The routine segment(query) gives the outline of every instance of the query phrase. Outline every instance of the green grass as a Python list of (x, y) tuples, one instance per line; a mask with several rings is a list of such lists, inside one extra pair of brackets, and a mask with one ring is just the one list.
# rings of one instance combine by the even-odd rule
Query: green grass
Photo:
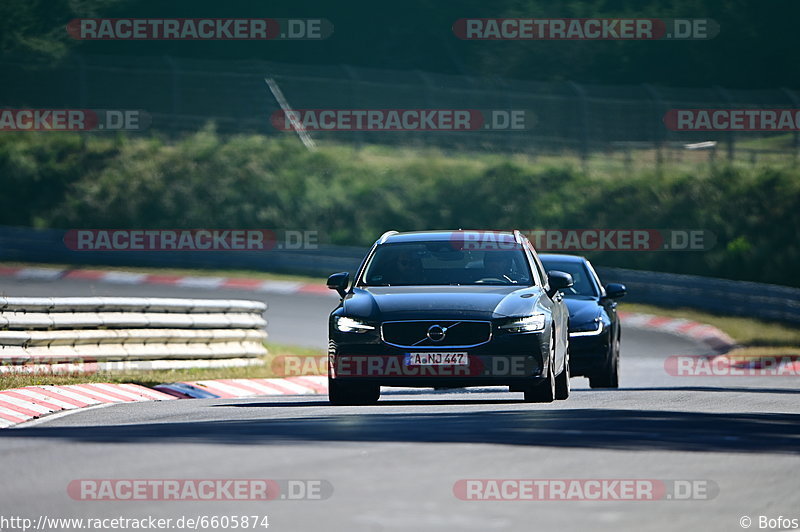
[(797, 348), (800, 344), (800, 328), (782, 324), (746, 318), (716, 315), (687, 308), (669, 309), (648, 305), (628, 303), (620, 303), (620, 311), (627, 312), (635, 312), (691, 320), (715, 326), (733, 338), (743, 347), (764, 347)]
[(275, 372), (277, 366), (272, 363), (276, 358), (288, 356), (297, 357), (325, 357), (325, 351), (267, 342), (269, 353), (264, 359), (265, 364), (261, 366), (230, 368), (188, 369), (144, 371), (102, 372), (91, 374), (59, 375), (22, 375), (0, 374), (0, 389), (8, 389), (28, 386), (49, 385), (63, 385), (87, 383), (132, 383), (150, 387), (163, 383), (201, 380), (247, 378), (269, 378), (286, 376)]
[(767, 359), (783, 360), (787, 359), (800, 360), (800, 348), (792, 347), (745, 347), (732, 350), (725, 355), (729, 358), (738, 361), (748, 360)]

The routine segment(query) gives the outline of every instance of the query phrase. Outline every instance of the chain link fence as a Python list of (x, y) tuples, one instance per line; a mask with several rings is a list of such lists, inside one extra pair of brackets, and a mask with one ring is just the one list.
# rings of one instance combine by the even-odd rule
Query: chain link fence
[(800, 145), (797, 133), (721, 132), (675, 132), (667, 128), (662, 120), (669, 109), (714, 108), (771, 109), (800, 108), (800, 93), (784, 87), (771, 90), (735, 90), (718, 87), (696, 89), (658, 87), (651, 85), (589, 85), (572, 82), (543, 82), (437, 74), (425, 72), (358, 68), (346, 65), (308, 66), (255, 61), (215, 61), (170, 57), (74, 56), (55, 67), (44, 68), (7, 59), (1, 62), (6, 75), (0, 90), (0, 105), (6, 108), (142, 109), (152, 116), (152, 129), (171, 134), (194, 131), (212, 121), (222, 133), (292, 134), (274, 128), (269, 118), (280, 109), (264, 79), (273, 78), (293, 109), (429, 109), (522, 110), (525, 114), (524, 130), (427, 131), (358, 131), (310, 132), (314, 141), (437, 147), (449, 150), (520, 152), (536, 156), (573, 156), (585, 163), (599, 157), (607, 164), (616, 161), (632, 171), (636, 165), (692, 164), (720, 159), (755, 164), (761, 162), (796, 164)]

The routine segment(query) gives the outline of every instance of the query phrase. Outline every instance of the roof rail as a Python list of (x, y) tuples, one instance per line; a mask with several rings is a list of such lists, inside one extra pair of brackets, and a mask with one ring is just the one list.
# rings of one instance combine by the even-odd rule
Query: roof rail
[(386, 231), (379, 239), (378, 244), (383, 244), (389, 236), (396, 234), (398, 234), (398, 231), (392, 230), (388, 231)]
[(522, 245), (524, 242), (524, 238), (525, 238), (519, 230), (515, 229), (513, 232), (515, 240), (516, 243)]

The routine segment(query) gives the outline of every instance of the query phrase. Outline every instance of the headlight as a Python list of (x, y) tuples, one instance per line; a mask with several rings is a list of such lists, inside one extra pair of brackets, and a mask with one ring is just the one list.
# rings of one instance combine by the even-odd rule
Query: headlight
[(545, 324), (545, 314), (536, 314), (534, 315), (516, 319), (508, 323), (499, 326), (499, 329), (514, 333), (532, 332), (544, 330)]
[(604, 324), (601, 317), (597, 317), (593, 322), (584, 326), (580, 327), (577, 331), (571, 332), (568, 334), (572, 337), (590, 336), (594, 336), (598, 335), (602, 333), (604, 329)]
[(338, 315), (334, 320), (335, 326), (340, 332), (348, 332), (363, 333), (370, 330), (374, 330), (375, 327), (355, 319)]

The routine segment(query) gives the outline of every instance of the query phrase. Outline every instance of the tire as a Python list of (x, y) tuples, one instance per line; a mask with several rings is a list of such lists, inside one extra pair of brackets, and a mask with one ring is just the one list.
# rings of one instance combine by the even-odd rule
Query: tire
[(548, 374), (546, 379), (542, 382), (524, 389), (524, 402), (535, 403), (549, 403), (553, 402), (556, 396), (556, 379), (554, 373), (555, 343), (553, 335), (551, 336), (550, 343), (550, 350), (548, 364)]
[(619, 388), (619, 360), (620, 342), (618, 334), (610, 348), (610, 356), (604, 368), (599, 372), (593, 375), (589, 376), (589, 380), (590, 388), (610, 388), (615, 389)]
[(328, 379), (328, 392), (329, 402), (334, 405), (368, 405), (377, 403), (380, 396), (380, 387), (376, 385), (366, 385), (358, 383), (343, 383), (329, 378)]
[(560, 400), (565, 400), (569, 397), (570, 391), (570, 377), (571, 377), (569, 365), (569, 341), (567, 338), (567, 345), (565, 357), (564, 367), (561, 373), (555, 378), (555, 399)]

